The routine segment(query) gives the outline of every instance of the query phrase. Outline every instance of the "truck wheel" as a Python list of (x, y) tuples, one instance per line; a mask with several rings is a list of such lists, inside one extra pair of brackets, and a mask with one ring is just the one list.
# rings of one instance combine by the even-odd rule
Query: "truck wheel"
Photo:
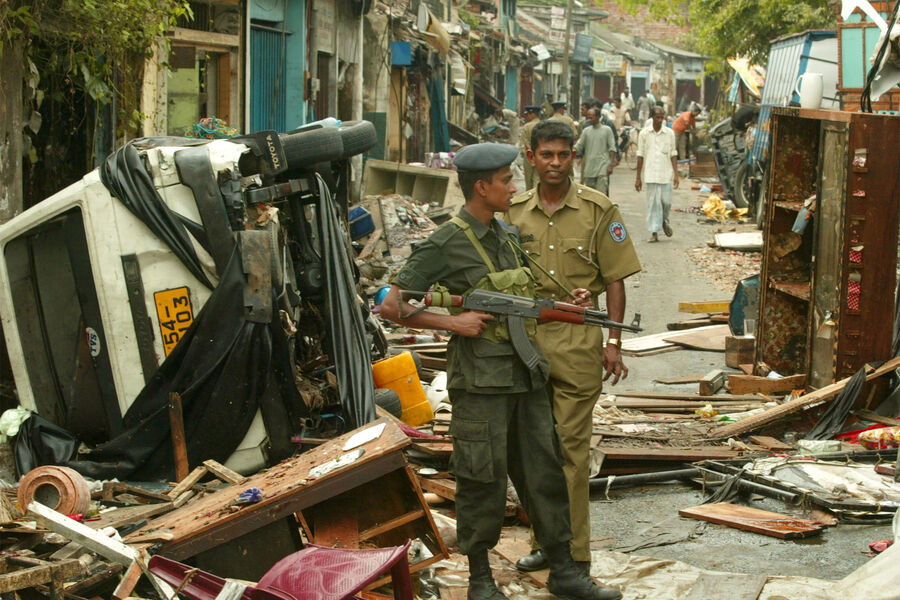
[(750, 186), (749, 173), (749, 166), (745, 159), (740, 165), (734, 176), (733, 183), (733, 201), (736, 207), (741, 208), (745, 208), (749, 206), (748, 190)]
[(315, 129), (280, 135), (281, 140), (288, 167), (294, 169), (309, 167), (321, 162), (328, 162), (342, 158), (344, 151), (342, 136), (338, 129), (333, 127), (321, 127)]
[(343, 158), (348, 158), (357, 154), (363, 153), (373, 147), (378, 141), (375, 127), (371, 122), (363, 120), (345, 122), (337, 129), (340, 133), (343, 145)]

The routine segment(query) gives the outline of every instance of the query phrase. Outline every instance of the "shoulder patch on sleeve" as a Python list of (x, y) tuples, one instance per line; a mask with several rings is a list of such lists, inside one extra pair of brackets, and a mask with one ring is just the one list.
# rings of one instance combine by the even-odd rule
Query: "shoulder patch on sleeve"
[(607, 196), (601, 192), (583, 186), (579, 188), (580, 190), (579, 197), (584, 200), (591, 202), (597, 205), (605, 212), (612, 208), (613, 204)]
[(613, 221), (608, 228), (609, 233), (614, 242), (619, 243), (623, 242), (627, 237), (627, 233), (625, 227), (623, 223), (619, 221)]

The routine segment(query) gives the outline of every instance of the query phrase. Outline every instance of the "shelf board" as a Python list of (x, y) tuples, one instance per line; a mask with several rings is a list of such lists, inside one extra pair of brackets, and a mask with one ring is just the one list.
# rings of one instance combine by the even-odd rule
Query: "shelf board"
[(774, 289), (802, 300), (809, 301), (810, 297), (810, 282), (786, 282), (770, 281), (769, 286)]
[(790, 211), (799, 212), (803, 205), (803, 201), (798, 201), (776, 200), (774, 202), (775, 206), (780, 208), (785, 209)]

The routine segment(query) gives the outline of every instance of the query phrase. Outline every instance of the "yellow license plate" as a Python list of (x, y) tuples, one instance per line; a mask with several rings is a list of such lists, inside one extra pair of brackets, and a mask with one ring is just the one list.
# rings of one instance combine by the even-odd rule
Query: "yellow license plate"
[(193, 321), (193, 315), (188, 286), (155, 292), (154, 297), (162, 338), (165, 355), (168, 356), (177, 344), (186, 330), (190, 327)]

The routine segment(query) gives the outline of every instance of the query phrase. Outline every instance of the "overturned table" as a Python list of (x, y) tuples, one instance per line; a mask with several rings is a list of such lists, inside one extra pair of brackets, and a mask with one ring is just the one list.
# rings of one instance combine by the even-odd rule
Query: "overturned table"
[[(402, 452), (410, 441), (398, 426), (386, 419), (379, 420), (332, 440), (248, 478), (239, 485), (230, 486), (195, 500), (150, 522), (148, 526), (126, 537), (126, 542), (139, 543), (150, 534), (163, 532), (166, 538), (156, 553), (177, 560), (194, 559), (198, 567), (210, 569), (220, 576), (251, 578), (259, 577), (280, 558), (301, 547), (300, 527), (309, 541), (326, 546), (349, 548), (397, 546), (417, 537), (429, 550), (431, 555), (411, 564), (411, 571), (416, 571), (448, 555), (417, 481)], [(238, 494), (253, 487), (260, 489), (262, 500), (253, 504), (237, 504)], [(372, 437), (377, 436), (353, 448), (349, 445)]]

